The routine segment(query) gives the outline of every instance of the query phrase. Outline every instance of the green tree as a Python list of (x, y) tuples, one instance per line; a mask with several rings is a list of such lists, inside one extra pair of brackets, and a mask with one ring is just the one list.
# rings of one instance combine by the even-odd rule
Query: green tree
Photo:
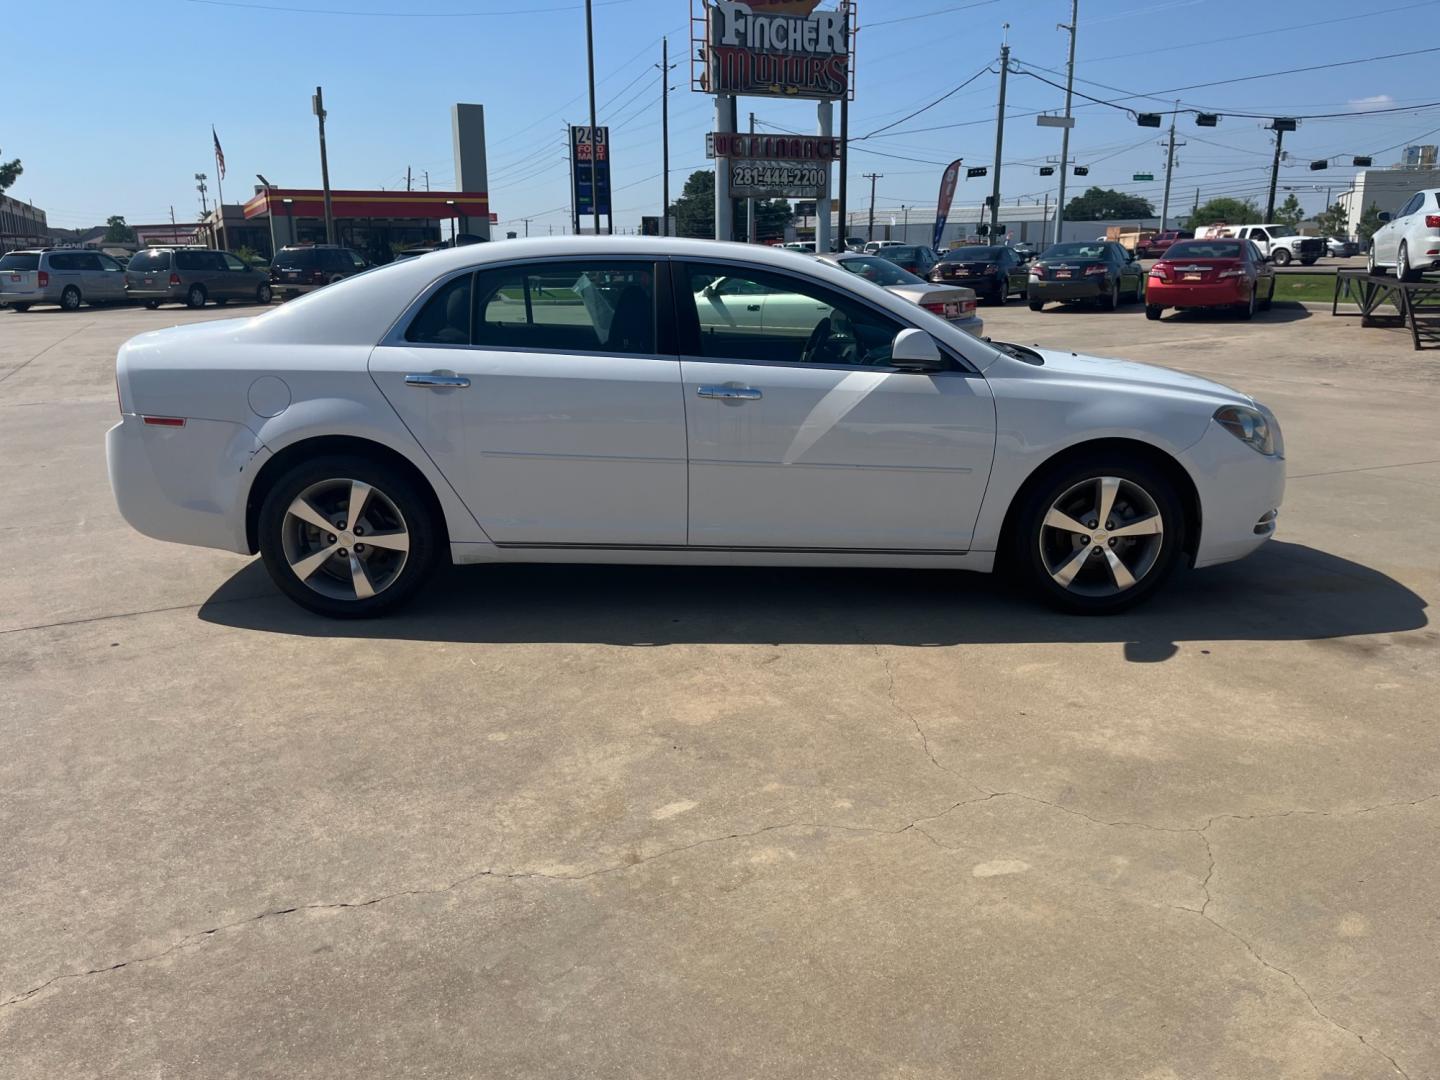
[(1155, 217), (1155, 209), (1148, 200), (1111, 189), (1091, 187), (1083, 194), (1072, 199), (1065, 208), (1064, 214), (1066, 221), (1107, 221)]
[(123, 215), (112, 215), (106, 221), (107, 229), (103, 239), (109, 243), (130, 243), (135, 241), (135, 234), (128, 226)]
[(1372, 202), (1369, 207), (1364, 210), (1357, 225), (1357, 237), (1362, 245), (1369, 243), (1375, 231), (1379, 229), (1382, 223), (1379, 219), (1380, 209), (1376, 203)]
[(671, 212), (675, 218), (677, 235), (686, 238), (714, 239), (714, 229), (715, 173), (711, 170), (696, 170), (686, 181), (681, 194), (672, 205)]
[(1322, 235), (1344, 238), (1348, 235), (1348, 211), (1341, 203), (1335, 203), (1316, 216), (1316, 221)]
[(1261, 222), (1260, 208), (1251, 200), (1226, 197), (1212, 199), (1199, 206), (1188, 218), (1186, 227), (1192, 230), (1201, 226), (1219, 224), (1249, 224)]
[(1305, 217), (1304, 211), (1294, 192), (1288, 194), (1285, 200), (1274, 212), (1274, 223), (1285, 224), (1293, 227), (1298, 225)]
[[(786, 228), (793, 218), (794, 213), (788, 201), (782, 198), (766, 200), (758, 200), (754, 202), (757, 222), (757, 240), (763, 241), (783, 239)], [(742, 231), (748, 229), (748, 222), (745, 208), (747, 204), (742, 202), (738, 226)], [(712, 217), (713, 215), (713, 194), (712, 196)]]
[(23, 172), (23, 167), (20, 159), (16, 158), (8, 162), (0, 161), (0, 192), (4, 191), (13, 185)]

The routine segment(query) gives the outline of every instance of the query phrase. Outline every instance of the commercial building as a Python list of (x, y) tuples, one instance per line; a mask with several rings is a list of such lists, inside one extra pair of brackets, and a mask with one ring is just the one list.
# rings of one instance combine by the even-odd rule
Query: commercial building
[(0, 195), (0, 253), (19, 248), (40, 246), (50, 243), (45, 211), (7, 195)]

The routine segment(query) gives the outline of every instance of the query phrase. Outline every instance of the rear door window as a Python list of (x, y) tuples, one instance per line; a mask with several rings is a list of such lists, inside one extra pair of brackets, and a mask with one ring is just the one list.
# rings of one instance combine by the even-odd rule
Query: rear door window
[(186, 250), (175, 253), (175, 265), (178, 270), (192, 272), (201, 271), (208, 268), (204, 252)]
[(655, 336), (654, 267), (650, 262), (581, 261), (532, 264), (484, 271), (477, 275), (474, 341), (478, 347), (496, 349), (517, 348), (582, 353), (654, 354)]
[(233, 272), (244, 272), (247, 268), (245, 264), (237, 257), (227, 252), (222, 252), (220, 256), (226, 270)]
[(84, 258), (80, 253), (66, 252), (61, 252), (50, 255), (49, 265), (52, 270), (61, 271), (78, 271), (84, 268)]

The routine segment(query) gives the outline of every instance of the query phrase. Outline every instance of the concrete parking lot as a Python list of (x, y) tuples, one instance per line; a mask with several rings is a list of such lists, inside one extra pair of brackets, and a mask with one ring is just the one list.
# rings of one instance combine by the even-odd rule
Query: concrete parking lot
[(0, 552), (0, 1075), (8, 1077), (793, 1077), (1174, 1080), (1440, 1077), (1440, 736), (1432, 599), (1440, 594), (1440, 352), (1413, 353), (1406, 334), (1290, 307), (1244, 322), (1223, 318), (1009, 307), (981, 310), (995, 336), (1167, 364), (1236, 385), (1274, 406), (1285, 426), (1290, 482), (1277, 540), (1249, 561), (1182, 576), (1148, 607), (1114, 619), (1064, 618), (1013, 596), (991, 579), (936, 573), (476, 566), (448, 572), (400, 617), (360, 625), (320, 621), (279, 598), (255, 561), (143, 539), (117, 517), (106, 480), (102, 433), (114, 422), (113, 353), (134, 332), (242, 311), (0, 311)]

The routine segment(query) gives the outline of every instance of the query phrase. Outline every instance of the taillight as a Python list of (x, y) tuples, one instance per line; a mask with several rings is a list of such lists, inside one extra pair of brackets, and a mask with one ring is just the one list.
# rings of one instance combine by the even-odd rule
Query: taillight
[(976, 300), (969, 300), (967, 301), (962, 301), (960, 305), (961, 313), (967, 315), (973, 314), (976, 308)]
[(319, 269), (312, 270), (312, 280), (319, 281), (323, 280), (324, 272)]
[(1216, 275), (1217, 279), (1240, 277), (1246, 276), (1246, 271), (1243, 266), (1233, 266), (1220, 269)]
[(985, 265), (983, 272), (987, 274), (998, 272), (999, 268), (998, 264), (992, 264), (994, 263)]
[(945, 313), (945, 302), (928, 302), (921, 305), (925, 310), (943, 317)]
[(185, 426), (186, 420), (181, 417), (159, 416), (143, 416), (144, 425), (168, 427), (181, 427)]
[(171, 272), (169, 276), (168, 281), (171, 286), (179, 286), (181, 283), (181, 279), (177, 272)]
[(1029, 269), (1029, 276), (1038, 279), (1044, 279), (1046, 268), (1044, 264), (1034, 264)]
[(1162, 262), (1158, 262), (1151, 267), (1149, 272), (1150, 276), (1156, 277), (1163, 281), (1170, 281), (1169, 275), (1172, 268), (1168, 263)]
[(37, 285), (40, 287), (46, 287), (49, 283), (49, 275), (47, 271), (41, 270), (37, 274)]
[(1440, 228), (1440, 215), (1427, 215), (1425, 219), (1425, 224), (1427, 228)]

